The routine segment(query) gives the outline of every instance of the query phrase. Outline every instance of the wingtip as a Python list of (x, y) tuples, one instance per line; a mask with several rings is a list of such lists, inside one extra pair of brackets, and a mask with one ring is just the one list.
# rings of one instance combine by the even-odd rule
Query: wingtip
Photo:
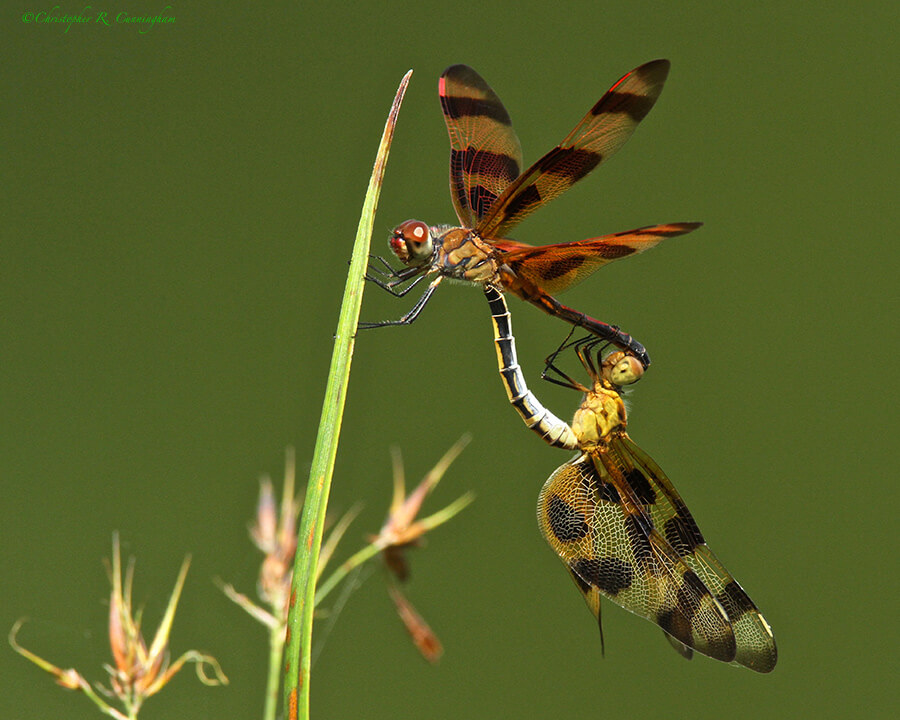
[(480, 76), (470, 65), (459, 63), (448, 66), (441, 74), (439, 78), (443, 78), (451, 76), (456, 77), (469, 77), (473, 76), (480, 78)]
[(495, 94), (483, 77), (473, 67), (463, 64), (456, 64), (450, 66), (444, 70), (439, 79), (439, 95), (444, 98), (447, 94), (447, 87), (446, 83), (457, 84), (471, 88), (474, 88), (486, 95), (495, 96)]
[(471, 70), (470, 66), (463, 64), (459, 63), (448, 66), (442, 73), (441, 78), (449, 74), (449, 73), (464, 70)]
[(664, 83), (668, 76), (671, 65), (669, 59), (657, 59), (646, 63), (637, 68), (635, 72), (639, 73), (646, 78), (652, 78), (655, 83)]
[(674, 230), (676, 235), (684, 235), (692, 232), (702, 227), (704, 223), (700, 222), (676, 222), (678, 223), (673, 223), (668, 226)]

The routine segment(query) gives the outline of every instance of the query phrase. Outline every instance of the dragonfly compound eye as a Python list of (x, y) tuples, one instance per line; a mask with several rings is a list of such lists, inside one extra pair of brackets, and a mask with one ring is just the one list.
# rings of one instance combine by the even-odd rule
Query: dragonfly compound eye
[(604, 370), (608, 379), (613, 385), (620, 386), (632, 384), (641, 379), (644, 369), (640, 362), (633, 356), (625, 354), (621, 352), (615, 352), (610, 355), (603, 364)]
[(403, 263), (408, 264), (420, 262), (431, 257), (433, 249), (433, 243), (428, 225), (422, 221), (414, 220), (408, 220), (398, 226), (393, 232), (389, 242), (392, 250)]

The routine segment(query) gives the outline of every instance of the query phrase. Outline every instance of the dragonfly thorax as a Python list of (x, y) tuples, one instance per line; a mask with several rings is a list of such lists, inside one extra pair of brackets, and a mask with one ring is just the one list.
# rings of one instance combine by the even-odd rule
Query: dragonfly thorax
[(571, 427), (582, 448), (600, 445), (606, 445), (611, 433), (617, 428), (624, 429), (626, 425), (626, 413), (624, 403), (617, 392), (596, 384), (593, 390), (587, 393), (582, 404), (575, 414)]
[(480, 284), (491, 283), (496, 285), (500, 283), (498, 272), (499, 263), (493, 246), (484, 240), (472, 229), (448, 225), (430, 226), (419, 220), (407, 220), (394, 229), (389, 240), (389, 246), (398, 259), (407, 266), (425, 269), (429, 273), (436, 272), (445, 277), (463, 282)]
[(434, 262), (438, 271), (446, 277), (466, 282), (483, 284), (485, 283), (500, 284), (498, 273), (498, 262), (494, 247), (483, 240), (474, 230), (462, 227), (438, 226), (431, 228), (434, 234), (435, 254)]

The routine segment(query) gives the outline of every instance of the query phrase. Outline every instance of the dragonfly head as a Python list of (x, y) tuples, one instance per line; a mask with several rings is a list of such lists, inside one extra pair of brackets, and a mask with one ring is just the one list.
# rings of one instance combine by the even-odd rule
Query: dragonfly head
[(420, 264), (432, 257), (434, 245), (430, 229), (426, 223), (416, 220), (407, 220), (396, 227), (393, 231), (389, 241), (391, 249), (401, 262), (407, 265), (415, 265)]
[(644, 369), (640, 362), (633, 356), (617, 351), (606, 357), (601, 366), (601, 376), (613, 385), (619, 387), (637, 382), (642, 377)]

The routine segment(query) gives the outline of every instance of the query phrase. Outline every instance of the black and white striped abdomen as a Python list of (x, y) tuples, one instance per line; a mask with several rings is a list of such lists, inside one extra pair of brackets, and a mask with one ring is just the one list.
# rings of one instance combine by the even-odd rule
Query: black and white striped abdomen
[(552, 446), (567, 449), (578, 449), (578, 442), (569, 424), (560, 419), (542, 405), (528, 388), (516, 355), (515, 341), (511, 329), (511, 317), (502, 292), (490, 285), (484, 285), (484, 292), (491, 308), (496, 348), (500, 375), (506, 389), (509, 400), (527, 426)]

